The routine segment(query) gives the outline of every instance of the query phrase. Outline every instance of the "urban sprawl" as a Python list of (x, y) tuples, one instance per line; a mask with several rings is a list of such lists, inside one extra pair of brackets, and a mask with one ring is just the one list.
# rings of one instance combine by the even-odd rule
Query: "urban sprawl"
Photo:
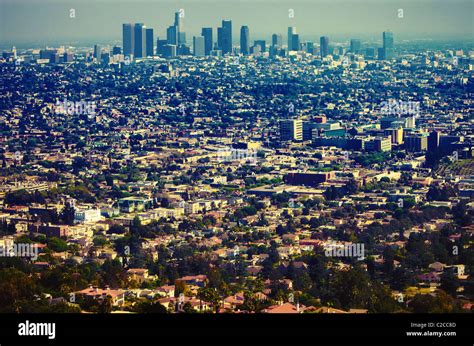
[(0, 62), (0, 312), (193, 313), (329, 313), (472, 312), (473, 294), (474, 135), (472, 110), (474, 50), (463, 42), (397, 41), (395, 33), (384, 31), (379, 44), (355, 38), (347, 42), (333, 42), (324, 35), (317, 44), (301, 40), (295, 27), (289, 27), (287, 35), (273, 34), (271, 41), (251, 40), (249, 26), (242, 26), (236, 36), (229, 19), (218, 28), (203, 28), (200, 36), (187, 40), (180, 10), (163, 38), (155, 38), (153, 30), (140, 23), (122, 24), (123, 45), (96, 45), (92, 47), (38, 47), (4, 50)]

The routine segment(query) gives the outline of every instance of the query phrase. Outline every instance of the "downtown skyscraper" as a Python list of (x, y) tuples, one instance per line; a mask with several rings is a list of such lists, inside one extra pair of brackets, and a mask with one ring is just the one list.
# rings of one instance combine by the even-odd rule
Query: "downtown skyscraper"
[(154, 54), (154, 35), (153, 28), (147, 28), (145, 29), (146, 35), (145, 34), (146, 40), (146, 56), (153, 56)]
[(196, 56), (200, 57), (205, 56), (205, 38), (202, 36), (195, 37), (197, 36), (193, 37), (193, 55)]
[(361, 41), (358, 39), (351, 39), (350, 42), (350, 49), (351, 53), (358, 54), (360, 53), (361, 49)]
[[(220, 43), (219, 47), (222, 51), (222, 54), (231, 54), (232, 52), (232, 21), (228, 20), (223, 20), (222, 22), (222, 26), (220, 29)], [(218, 35), (219, 37), (219, 33), (218, 31)]]
[(296, 33), (296, 27), (288, 27), (288, 51), (293, 51), (298, 49), (293, 46), (294, 42), (294, 38), (293, 37)]
[(133, 25), (130, 23), (126, 23), (128, 24), (123, 24), (123, 30), (122, 34), (123, 42), (123, 52), (124, 56), (130, 56), (134, 54), (134, 34)]
[(205, 28), (202, 28), (201, 32), (201, 36), (205, 37), (204, 38), (205, 51), (205, 55), (208, 56), (210, 55), (212, 50), (213, 50), (213, 29), (209, 27)]
[(177, 43), (178, 45), (183, 44), (185, 44), (186, 40), (186, 36), (184, 30), (184, 25), (183, 20), (184, 16), (184, 12), (178, 11), (179, 12), (175, 12), (175, 17), (174, 26), (176, 27), (177, 35)]
[(240, 32), (240, 52), (244, 55), (248, 55), (249, 53), (250, 48), (249, 43), (249, 30), (248, 26), (242, 26)]
[(394, 56), (393, 51), (394, 42), (393, 33), (389, 31), (385, 31), (387, 32), (383, 32), (383, 59), (390, 59)]
[(134, 57), (137, 58), (142, 58), (146, 56), (146, 28), (143, 23), (136, 23), (134, 26)]
[(328, 55), (329, 55), (329, 39), (327, 36), (324, 36), (320, 37), (320, 53), (322, 59)]

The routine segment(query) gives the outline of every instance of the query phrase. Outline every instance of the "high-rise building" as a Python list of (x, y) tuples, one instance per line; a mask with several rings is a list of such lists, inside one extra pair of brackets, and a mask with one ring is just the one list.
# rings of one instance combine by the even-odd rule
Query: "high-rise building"
[(213, 32), (212, 28), (202, 28), (201, 34), (204, 38), (205, 44), (205, 54), (206, 56), (210, 55), (213, 48)]
[(305, 42), (304, 47), (305, 45), (305, 51), (310, 54), (314, 54), (314, 43), (310, 41), (306, 41), (308, 42)]
[(385, 129), (384, 134), (384, 135), (392, 137), (391, 138), (392, 144), (394, 144), (398, 145), (403, 143), (403, 134), (404, 132), (402, 127), (398, 127), (400, 128), (391, 128)]
[(163, 56), (167, 58), (172, 58), (176, 57), (177, 53), (177, 46), (175, 45), (167, 44), (163, 46)]
[(373, 47), (368, 47), (367, 49), (366, 47), (365, 53), (365, 57), (369, 59), (374, 59), (376, 56), (376, 49)]
[(249, 30), (248, 26), (242, 26), (240, 32), (240, 52), (244, 55), (248, 55), (249, 53)]
[(224, 20), (222, 21), (221, 40), (221, 44), (222, 54), (231, 54), (232, 52), (232, 21), (228, 20), (228, 21)]
[(74, 60), (74, 54), (69, 52), (65, 52), (63, 56), (63, 59), (65, 63), (73, 62)]
[(169, 26), (167, 29), (167, 43), (171, 45), (177, 45), (178, 43), (178, 31), (177, 27), (173, 25), (174, 26)]
[(426, 151), (428, 148), (428, 139), (427, 135), (423, 134), (413, 134), (411, 135), (405, 136), (404, 141), (406, 150), (410, 152), (419, 152)]
[(405, 120), (405, 127), (408, 128), (412, 129), (416, 128), (416, 119), (415, 115), (410, 115), (412, 116), (408, 116)]
[(177, 43), (180, 44), (184, 44), (186, 43), (186, 39), (184, 29), (184, 25), (183, 20), (184, 12), (178, 11), (179, 12), (175, 12), (175, 17), (174, 26), (176, 26), (177, 34)]
[(296, 27), (288, 27), (288, 51), (290, 51), (297, 50), (293, 48), (293, 35), (297, 34), (296, 33)]
[(259, 45), (255, 45), (250, 48), (250, 53), (253, 55), (259, 55), (261, 52), (261, 46)]
[(146, 56), (153, 56), (154, 54), (154, 36), (153, 29), (151, 28), (146, 28)]
[(377, 58), (380, 60), (384, 60), (385, 58), (385, 49), (382, 47), (381, 47), (377, 49)]
[(322, 36), (320, 39), (320, 53), (322, 59), (328, 55), (329, 55), (329, 38), (326, 36)]
[(437, 150), (440, 144), (440, 133), (436, 131), (434, 131), (430, 133), (428, 139), (428, 151), (433, 151)]
[(223, 33), (223, 29), (222, 27), (218, 27), (217, 30), (217, 46), (218, 50), (222, 51)]
[(102, 50), (101, 46), (96, 44), (94, 47), (94, 57), (97, 61), (101, 61), (101, 57), (102, 51), (100, 50)]
[(194, 56), (200, 56), (198, 57), (205, 56), (205, 38), (201, 36), (195, 37), (197, 36), (193, 37), (193, 52)]
[(132, 24), (123, 24), (123, 53), (125, 56), (129, 56), (133, 55), (134, 51), (134, 32)]
[(146, 56), (146, 28), (143, 23), (135, 23), (134, 30), (134, 57), (137, 58), (141, 58)]
[(157, 38), (157, 43), (156, 54), (159, 55), (164, 55), (165, 53), (164, 46), (168, 44), (168, 41), (165, 39), (159, 40), (161, 39)]
[(383, 32), (383, 59), (389, 59), (393, 58), (393, 48), (394, 44), (393, 33), (388, 31), (387, 32)]
[(303, 140), (302, 121), (302, 120), (295, 119), (293, 119), (288, 120), (281, 120), (280, 123), (280, 140), (283, 141), (299, 141)]
[(282, 46), (282, 35), (280, 34), (273, 34), (272, 37), (272, 46), (277, 48), (281, 48)]
[(260, 46), (260, 52), (266, 52), (266, 41), (264, 40), (255, 40), (254, 42), (254, 46)]
[(351, 53), (358, 54), (360, 53), (361, 49), (361, 41), (358, 39), (351, 39), (350, 44), (350, 49)]
[(390, 135), (386, 137), (378, 137), (371, 139), (370, 139), (365, 142), (365, 150), (368, 151), (377, 151), (381, 152), (386, 151), (391, 151), (392, 147), (392, 143)]
[(121, 47), (117, 46), (114, 46), (112, 50), (112, 55), (117, 55), (122, 54), (122, 50)]
[(299, 34), (293, 34), (292, 37), (292, 50), (295, 51), (299, 51), (300, 49), (300, 41)]

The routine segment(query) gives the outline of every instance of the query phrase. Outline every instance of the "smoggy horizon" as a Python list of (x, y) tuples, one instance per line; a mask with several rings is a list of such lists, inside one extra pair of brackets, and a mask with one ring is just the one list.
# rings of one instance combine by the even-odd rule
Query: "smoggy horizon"
[(199, 1), (181, 0), (176, 1), (168, 0), (103, 0), (97, 1), (85, 0), (80, 3), (69, 0), (0, 0), (0, 45), (34, 43), (41, 45), (50, 43), (71, 42), (81, 43), (116, 41), (121, 39), (122, 23), (140, 22), (154, 29), (156, 37), (164, 38), (168, 26), (172, 25), (175, 11), (184, 10), (184, 29), (188, 43), (195, 36), (200, 35), (202, 27), (212, 27), (215, 31), (223, 19), (232, 20), (233, 30), (233, 41), (238, 42), (240, 26), (247, 25), (250, 29), (250, 39), (269, 39), (273, 33), (281, 34), (285, 40), (288, 26), (295, 26), (302, 39), (317, 41), (321, 35), (331, 36), (333, 41), (355, 37), (365, 40), (381, 41), (381, 31), (391, 30), (396, 36), (397, 40), (412, 39), (453, 38), (473, 38), (473, 3), (468, 0), (452, 0), (448, 3), (441, 0), (398, 1), (388, 0), (312, 0), (297, 0), (293, 1), (279, 0), (260, 0), (256, 1), (242, 0), (203, 0)]

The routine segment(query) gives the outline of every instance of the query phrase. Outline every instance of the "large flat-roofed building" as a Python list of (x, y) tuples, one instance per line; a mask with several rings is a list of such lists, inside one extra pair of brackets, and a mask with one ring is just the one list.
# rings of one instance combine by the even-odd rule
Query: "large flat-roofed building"
[(412, 152), (417, 152), (426, 151), (428, 148), (428, 136), (427, 136), (423, 134), (412, 134), (414, 135), (409, 135), (404, 137), (405, 146), (406, 150)]
[(374, 138), (366, 141), (365, 144), (365, 150), (368, 151), (391, 151), (392, 145), (391, 141), (391, 137), (377, 137), (379, 138)]
[(76, 210), (75, 213), (74, 221), (79, 222), (95, 222), (101, 220), (102, 218), (100, 209), (95, 209), (94, 208), (90, 209)]
[(121, 212), (130, 213), (128, 212), (141, 211), (146, 210), (151, 208), (153, 204), (153, 200), (148, 198), (128, 197), (127, 198), (123, 198), (119, 200), (118, 204)]
[(280, 121), (280, 139), (283, 141), (299, 141), (303, 140), (303, 124), (302, 120), (292, 119), (294, 120), (284, 120)]
[(390, 128), (385, 130), (384, 133), (386, 135), (391, 137), (392, 144), (402, 144), (403, 142), (403, 128), (399, 127), (401, 128)]
[(284, 179), (286, 184), (294, 185), (317, 186), (335, 177), (335, 172), (290, 172), (285, 175)]
[(69, 232), (69, 227), (66, 225), (39, 225), (32, 224), (28, 225), (28, 231), (34, 233), (40, 233), (45, 235), (48, 237), (67, 237)]

